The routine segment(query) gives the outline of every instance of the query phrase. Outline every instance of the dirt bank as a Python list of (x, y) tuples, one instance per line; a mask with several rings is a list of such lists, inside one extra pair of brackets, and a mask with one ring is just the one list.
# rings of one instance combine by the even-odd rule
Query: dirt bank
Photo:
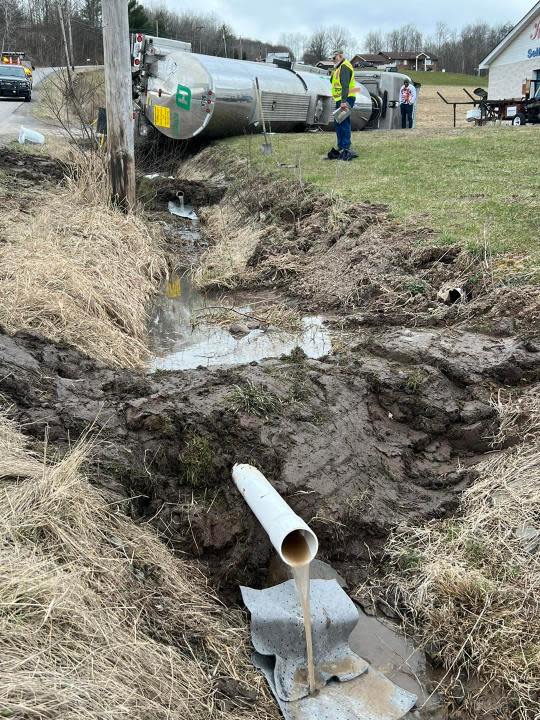
[[(525, 268), (521, 275), (518, 265), (510, 272), (514, 258), (492, 259), (487, 248), (470, 250), (462, 244), (442, 244), (433, 228), (392, 219), (386, 206), (354, 202), (324, 194), (301, 180), (299, 167), (297, 178), (256, 170), (246, 161), (227, 156), (220, 164), (217, 148), (202, 151), (196, 163), (188, 164), (187, 177), (223, 183), (223, 167), (229, 172), (228, 189), (221, 202), (205, 209), (202, 215), (203, 234), (210, 247), (198, 261), (195, 279), (202, 288), (279, 288), (305, 311), (322, 311), (337, 314), (340, 327), (377, 327), (386, 326), (459, 327), (497, 336), (540, 332), (540, 296), (537, 285)], [(178, 180), (182, 184), (183, 169)]]
[(312, 361), (296, 356), (235, 368), (163, 373), (147, 376), (106, 368), (65, 345), (54, 344), (31, 335), (0, 336), (0, 391), (13, 416), (40, 442), (47, 427), (50, 443), (64, 448), (93, 422), (101, 440), (94, 456), (96, 482), (132, 498), (132, 511), (156, 524), (178, 548), (202, 559), (216, 584), (233, 592), (239, 583), (263, 583), (270, 554), (270, 546), (231, 486), (230, 471), (234, 462), (250, 462), (262, 468), (294, 508), (313, 524), (320, 537), (323, 556), (337, 565), (352, 583), (362, 579), (364, 562), (380, 549), (390, 529), (402, 521), (416, 523), (455, 511), (459, 494), (474, 475), (474, 464), (490, 447), (490, 439), (498, 430), (498, 419), (489, 397), (512, 387), (521, 390), (538, 380), (540, 353), (534, 344), (455, 331), (450, 338), (441, 332), (395, 328), (368, 334), (345, 357)]

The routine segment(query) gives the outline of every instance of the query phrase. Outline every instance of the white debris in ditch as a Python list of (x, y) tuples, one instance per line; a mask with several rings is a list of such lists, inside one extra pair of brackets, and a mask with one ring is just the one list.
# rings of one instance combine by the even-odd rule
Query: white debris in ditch
[(18, 144), (36, 144), (40, 145), (45, 143), (45, 139), (44, 135), (36, 131), (21, 126), (19, 133), (18, 140)]

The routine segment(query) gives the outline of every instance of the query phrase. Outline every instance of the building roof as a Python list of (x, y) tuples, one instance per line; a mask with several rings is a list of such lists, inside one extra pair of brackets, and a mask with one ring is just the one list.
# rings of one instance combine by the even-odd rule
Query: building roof
[(389, 58), (379, 53), (375, 54), (369, 53), (358, 53), (350, 60), (353, 65), (357, 62), (365, 62), (379, 64), (387, 64)]
[(327, 69), (332, 69), (334, 65), (333, 60), (323, 60), (318, 62), (316, 66), (320, 68)]
[(402, 60), (416, 60), (417, 57), (425, 57), (434, 61), (439, 59), (435, 56), (423, 51), (419, 52), (402, 52), (380, 51), (380, 54), (391, 60), (397, 61)]
[(490, 65), (500, 54), (521, 32), (536, 16), (540, 16), (540, 0), (531, 9), (514, 27), (484, 59), (479, 65), (479, 69), (487, 69)]

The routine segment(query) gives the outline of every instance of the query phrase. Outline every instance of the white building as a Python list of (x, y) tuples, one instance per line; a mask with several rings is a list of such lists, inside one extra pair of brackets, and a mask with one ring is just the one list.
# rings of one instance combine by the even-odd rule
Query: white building
[(540, 83), (540, 2), (537, 2), (531, 10), (525, 16), (480, 64), (480, 69), (489, 69), (488, 98), (493, 99), (509, 99), (522, 97), (524, 83), (528, 80), (535, 80)]

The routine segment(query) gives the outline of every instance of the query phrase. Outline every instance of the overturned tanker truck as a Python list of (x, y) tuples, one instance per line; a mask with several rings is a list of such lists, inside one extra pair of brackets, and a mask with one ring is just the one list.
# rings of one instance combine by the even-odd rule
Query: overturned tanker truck
[[(264, 122), (269, 130), (278, 132), (299, 131), (312, 128), (325, 128), (331, 126), (334, 104), (328, 75), (318, 69), (295, 63), (274, 64), (230, 59), (192, 53), (189, 43), (136, 33), (131, 41), (133, 88), (139, 134), (144, 136), (152, 126), (170, 139), (187, 140), (198, 138), (210, 139), (261, 131)], [(378, 84), (370, 89), (356, 78), (356, 101), (351, 115), (353, 130), (382, 126), (393, 127), (394, 123), (387, 124), (393, 113), (399, 112), (398, 96), (389, 100)], [(392, 80), (395, 86), (404, 76)]]

